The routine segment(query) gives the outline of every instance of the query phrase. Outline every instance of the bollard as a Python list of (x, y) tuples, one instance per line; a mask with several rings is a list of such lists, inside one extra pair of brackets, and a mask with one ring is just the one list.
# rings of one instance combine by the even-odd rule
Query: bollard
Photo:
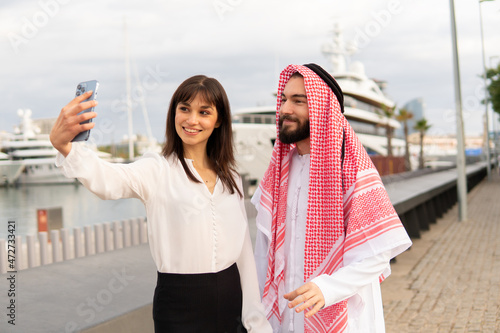
[(104, 239), (105, 251), (112, 251), (113, 249), (113, 235), (111, 229), (111, 223), (108, 222), (104, 224)]
[(22, 238), (20, 235), (16, 235), (15, 238), (16, 247), (15, 250), (15, 255), (16, 261), (15, 266), (17, 271), (21, 270), (23, 267), (23, 252), (24, 254), (22, 243)]
[(132, 245), (135, 246), (140, 244), (139, 225), (139, 219), (133, 218), (134, 219), (130, 219), (131, 229), (131, 237)]
[(123, 247), (130, 247), (132, 242), (131, 239), (131, 229), (130, 220), (123, 220), (122, 223), (123, 241)]
[(114, 245), (114, 250), (123, 248), (123, 241), (122, 230), (120, 221), (114, 221), (113, 223), (113, 227)]
[(39, 238), (38, 236), (39, 241), (40, 251), (40, 264), (41, 266), (45, 265), (49, 263), (48, 254), (48, 236), (47, 232), (39, 232)]
[(68, 260), (72, 258), (71, 253), (72, 255), (71, 246), (71, 241), (69, 231), (67, 228), (64, 228), (60, 230), (62, 245), (62, 252), (63, 260)]
[(95, 253), (95, 248), (92, 235), (92, 227), (90, 226), (84, 226), (85, 250), (87, 256), (96, 254)]
[(103, 253), (105, 250), (105, 245), (104, 239), (105, 241), (104, 234), (103, 225), (101, 224), (97, 224), (95, 225), (94, 226), (95, 241), (96, 249), (96, 253)]
[[(147, 223), (144, 217), (139, 218), (133, 218), (126, 220), (109, 222), (92, 226), (84, 226), (83, 229), (78, 227), (71, 230), (65, 228), (40, 232), (36, 235), (26, 235), (26, 250), (22, 244), (22, 236), (16, 235), (16, 244), (19, 244), (15, 255), (16, 265), (15, 269), (18, 270), (40, 266), (104, 252), (142, 244), (148, 242), (147, 227)], [(0, 274), (7, 272), (7, 268), (6, 239), (0, 239)]]
[(35, 247), (35, 236), (31, 235), (27, 235), (26, 237), (27, 247), (27, 252), (28, 268), (32, 268), (36, 266)]
[(54, 263), (62, 261), (61, 248), (60, 238), (59, 234), (59, 230), (51, 230), (50, 233), (51, 242), (52, 246), (52, 255), (53, 259), (52, 262)]
[(83, 257), (85, 255), (82, 241), (82, 233), (80, 228), (74, 228), (74, 236), (75, 254), (75, 258)]

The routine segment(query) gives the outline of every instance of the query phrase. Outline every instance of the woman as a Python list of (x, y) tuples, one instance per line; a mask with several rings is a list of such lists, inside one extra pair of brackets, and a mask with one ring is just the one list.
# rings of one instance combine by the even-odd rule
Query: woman
[(141, 160), (128, 164), (114, 164), (103, 161), (83, 145), (70, 142), (77, 133), (93, 128), (94, 123), (79, 124), (96, 116), (96, 112), (78, 113), (98, 104), (94, 101), (82, 102), (90, 96), (91, 92), (75, 98), (63, 108), (51, 132), (51, 142), (60, 153), (56, 162), (67, 177), (76, 177), (90, 190), (103, 199), (138, 198), (144, 203), (147, 213), (148, 235), (151, 252), (158, 271), (158, 278), (153, 301), (153, 318), (156, 332), (272, 332), (271, 328), (264, 315), (260, 300), (255, 266), (241, 189), (241, 179), (235, 171), (229, 103), (225, 91), (217, 80), (200, 75), (185, 80), (173, 94), (167, 115), (166, 142), (161, 155), (147, 152)]

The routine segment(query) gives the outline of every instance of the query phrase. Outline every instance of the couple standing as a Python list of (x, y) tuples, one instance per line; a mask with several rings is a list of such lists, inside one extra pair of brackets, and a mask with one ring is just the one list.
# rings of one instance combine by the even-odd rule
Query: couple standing
[(241, 180), (236, 170), (233, 148), (230, 107), (225, 91), (217, 80), (200, 75), (185, 80), (173, 94), (167, 114), (166, 141), (161, 154), (146, 153), (139, 161), (128, 164), (113, 164), (102, 161), (82, 144), (70, 142), (78, 133), (92, 128), (94, 123), (80, 124), (97, 116), (95, 112), (79, 113), (96, 105), (96, 101), (82, 102), (90, 96), (91, 92), (75, 98), (63, 108), (51, 132), (51, 142), (60, 153), (56, 162), (67, 177), (76, 177), (90, 190), (104, 199), (139, 198), (146, 206), (150, 249), (158, 274), (153, 303), (154, 332), (384, 332), (380, 282), (390, 273), (389, 260), (407, 249), (411, 243), (386, 193), (377, 171), (344, 116), (342, 91), (333, 78), (318, 65), (288, 65), (280, 75), (277, 102), (277, 129), (278, 135), (269, 166), (252, 201), (257, 207), (257, 232), (254, 256), (246, 219)]

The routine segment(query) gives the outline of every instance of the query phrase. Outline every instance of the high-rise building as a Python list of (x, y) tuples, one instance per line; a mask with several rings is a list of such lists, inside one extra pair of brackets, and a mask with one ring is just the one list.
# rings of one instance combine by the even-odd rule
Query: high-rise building
[[(425, 102), (424, 104), (423, 98), (419, 97), (409, 101), (402, 107), (407, 110), (413, 114), (413, 118), (408, 121), (408, 135), (417, 131), (413, 128), (417, 122), (425, 117), (424, 111), (425, 107)], [(400, 137), (404, 137), (404, 127), (401, 123), (402, 126), (396, 131), (396, 135)]]

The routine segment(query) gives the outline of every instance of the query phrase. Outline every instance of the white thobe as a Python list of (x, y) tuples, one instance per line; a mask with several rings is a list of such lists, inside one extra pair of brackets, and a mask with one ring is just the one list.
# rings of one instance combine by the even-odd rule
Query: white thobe
[[(331, 275), (323, 274), (311, 280), (318, 285), (325, 299), (325, 307), (329, 306), (344, 300), (348, 299), (348, 332), (385, 332), (379, 277), (389, 264), (390, 258), (390, 251), (342, 267)], [(296, 289), (304, 284), (304, 256), (309, 182), (310, 154), (299, 155), (295, 149), (292, 153), (288, 181), (286, 223), (284, 248), (285, 256), (285, 292), (287, 293)], [(282, 316), (282, 321), (279, 332), (304, 332), (304, 312), (298, 313), (286, 307)], [(267, 269), (263, 270), (264, 264), (257, 262), (261, 294)], [(256, 246), (256, 259), (268, 256), (257, 253), (267, 247)], [(259, 242), (267, 242), (266, 238), (259, 230), (257, 236)], [(260, 189), (255, 196), (260, 197)]]

